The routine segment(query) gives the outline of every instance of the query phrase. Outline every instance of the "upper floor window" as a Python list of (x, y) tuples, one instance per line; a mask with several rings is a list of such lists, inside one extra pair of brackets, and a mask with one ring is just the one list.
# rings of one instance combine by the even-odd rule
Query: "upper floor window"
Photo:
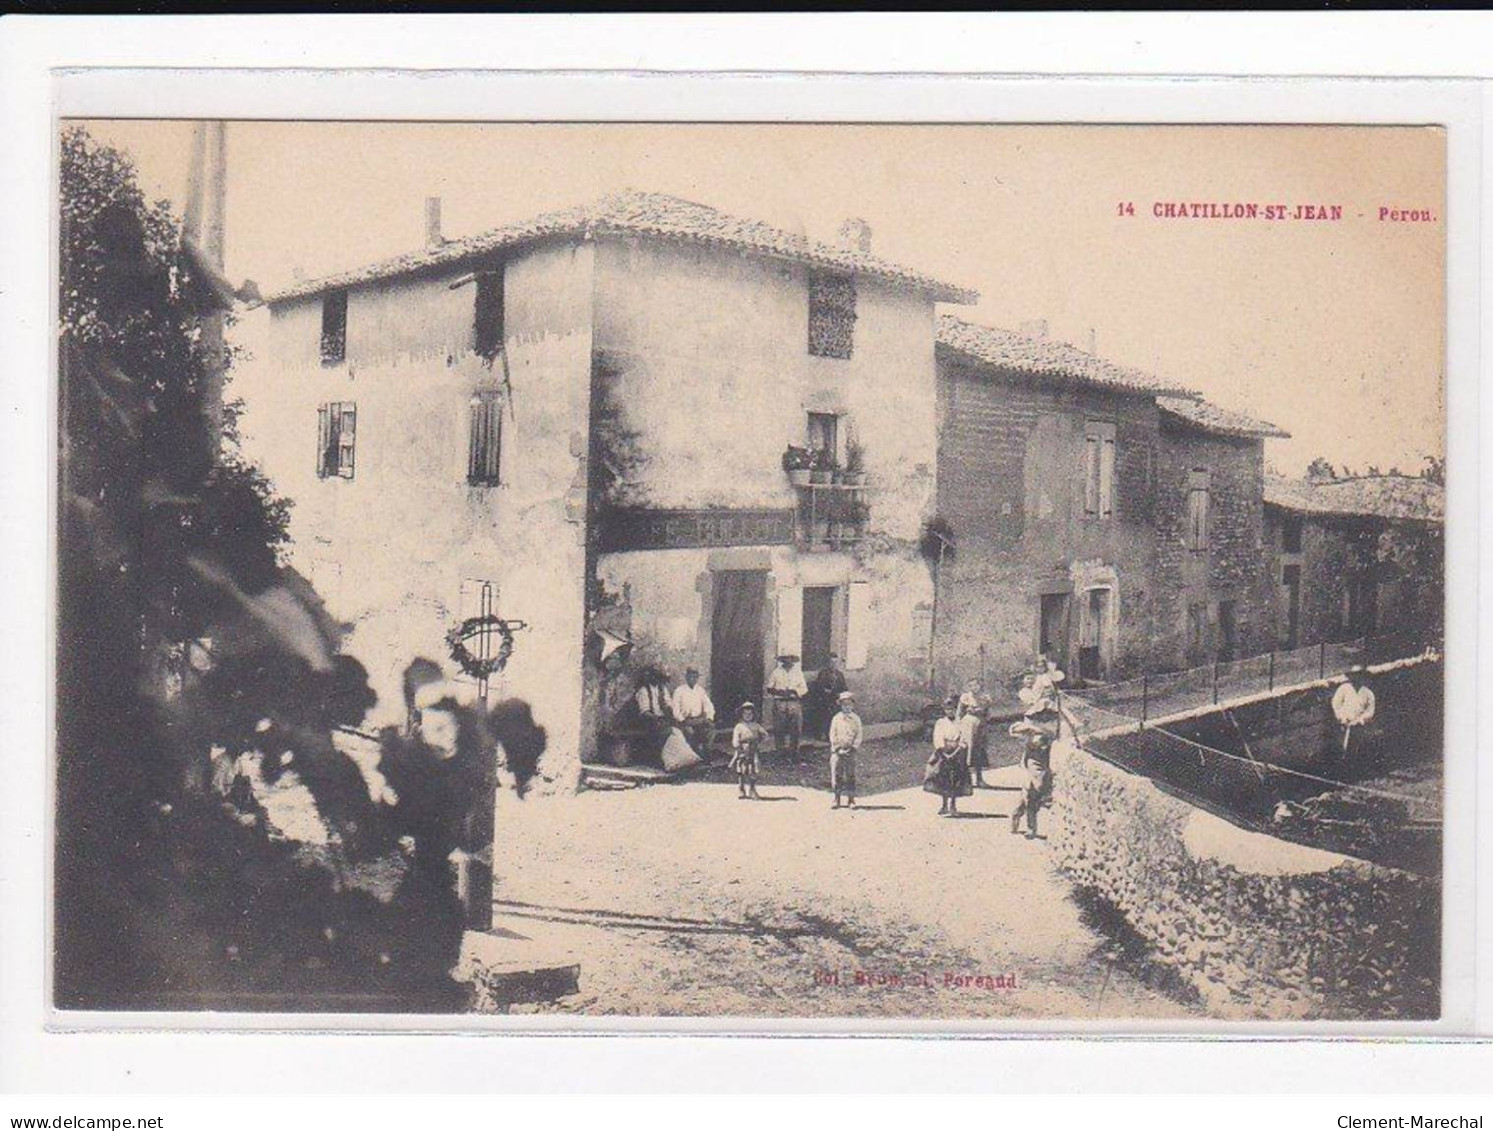
[(1112, 517), (1114, 509), (1115, 483), (1116, 429), (1112, 422), (1087, 421), (1085, 427), (1084, 466), (1084, 510), (1087, 517), (1106, 519)]
[(322, 299), (321, 340), (320, 348), (322, 363), (328, 365), (341, 363), (346, 358), (346, 338), (348, 303), (348, 295), (345, 290), (328, 292)]
[(494, 269), (478, 273), (475, 280), (474, 349), (482, 357), (492, 359), (503, 347), (505, 336), (504, 313), (504, 273), (501, 265)]
[(1193, 469), (1188, 476), (1186, 543), (1188, 549), (1196, 551), (1206, 550), (1209, 544), (1210, 506), (1210, 475), (1206, 469)]
[(498, 393), (478, 392), (470, 402), (468, 484), (475, 486), (495, 486), (500, 484), (502, 400)]
[(811, 412), (808, 415), (807, 440), (809, 449), (814, 452), (821, 453), (825, 462), (831, 466), (838, 463), (839, 417), (834, 413)]
[(830, 358), (847, 359), (852, 357), (856, 314), (856, 295), (855, 282), (852, 276), (830, 272), (811, 270), (808, 274), (809, 307), (808, 326), (808, 351), (811, 355)]
[(353, 478), (355, 466), (356, 408), (354, 402), (332, 402), (321, 406), (318, 411), (317, 475), (323, 478), (332, 477)]
[(1302, 519), (1298, 516), (1288, 516), (1283, 519), (1281, 531), (1282, 551), (1286, 553), (1300, 553), (1302, 549), (1302, 534), (1303, 526)]

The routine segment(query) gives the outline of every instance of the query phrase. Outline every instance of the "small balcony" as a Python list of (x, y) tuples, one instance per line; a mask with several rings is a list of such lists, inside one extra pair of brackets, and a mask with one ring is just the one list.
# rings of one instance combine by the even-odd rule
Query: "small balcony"
[(798, 497), (797, 518), (797, 544), (804, 550), (825, 552), (849, 549), (864, 539), (869, 515), (866, 488), (863, 483), (831, 482), (821, 483), (794, 483)]

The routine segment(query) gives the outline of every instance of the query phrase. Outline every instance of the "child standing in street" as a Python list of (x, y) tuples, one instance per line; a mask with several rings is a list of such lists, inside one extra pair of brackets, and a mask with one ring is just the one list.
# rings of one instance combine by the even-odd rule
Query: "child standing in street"
[(971, 795), (971, 788), (962, 728), (957, 720), (959, 701), (956, 695), (950, 694), (944, 702), (944, 715), (935, 724), (933, 734), (933, 752), (927, 763), (923, 788), (926, 792), (937, 793), (942, 798), (938, 816), (957, 816), (957, 797)]
[(756, 786), (759, 764), (759, 750), (768, 738), (766, 729), (756, 721), (756, 709), (754, 703), (746, 702), (739, 709), (739, 720), (733, 730), (731, 767), (737, 774), (740, 798), (760, 799)]
[(855, 760), (863, 738), (862, 722), (855, 712), (855, 698), (848, 690), (837, 696), (838, 711), (830, 722), (828, 734), (830, 749), (830, 775), (834, 798), (833, 808), (840, 809), (842, 793), (846, 796), (850, 808), (855, 808)]
[(973, 779), (973, 788), (986, 788), (983, 773), (988, 767), (988, 734), (985, 721), (990, 705), (990, 697), (985, 693), (983, 681), (977, 678), (971, 678), (959, 700), (959, 721)]

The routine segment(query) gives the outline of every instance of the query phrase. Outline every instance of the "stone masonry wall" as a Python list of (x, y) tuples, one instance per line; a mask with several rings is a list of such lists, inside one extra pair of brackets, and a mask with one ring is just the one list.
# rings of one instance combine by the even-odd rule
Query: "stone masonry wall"
[(1062, 740), (1054, 746), (1055, 793), (1049, 843), (1058, 864), (1076, 885), (1093, 890), (1111, 905), (1200, 996), (1210, 1013), (1229, 1019), (1433, 1019), (1439, 1015), (1440, 887), (1434, 880), (1244, 830), (1159, 790), (1150, 780), (1122, 770)]

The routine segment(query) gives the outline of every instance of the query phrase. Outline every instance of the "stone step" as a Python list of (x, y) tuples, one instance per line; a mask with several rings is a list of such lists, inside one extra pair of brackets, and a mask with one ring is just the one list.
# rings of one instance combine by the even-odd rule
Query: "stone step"
[(580, 963), (566, 947), (525, 923), (522, 932), (496, 925), (488, 931), (464, 932), (456, 976), (473, 987), (472, 1008), (479, 1012), (506, 1012), (514, 1005), (549, 1003), (579, 991)]

